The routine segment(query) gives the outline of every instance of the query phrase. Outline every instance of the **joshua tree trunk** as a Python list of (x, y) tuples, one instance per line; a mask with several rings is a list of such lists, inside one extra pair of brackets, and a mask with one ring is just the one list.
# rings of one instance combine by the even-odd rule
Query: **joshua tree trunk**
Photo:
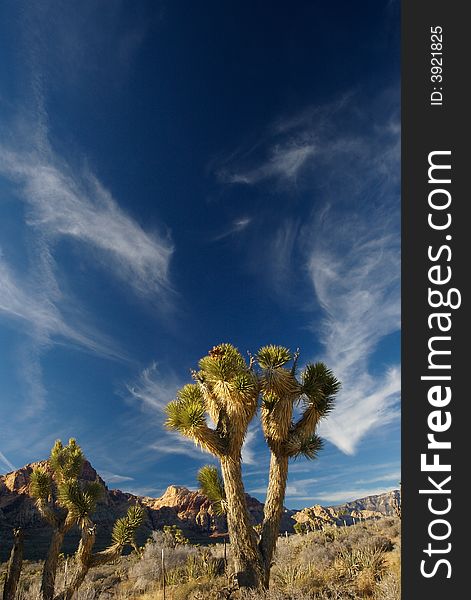
[(240, 461), (229, 457), (222, 457), (221, 462), (221, 467), (227, 501), (227, 518), (231, 549), (234, 559), (239, 587), (257, 588), (262, 584), (264, 577), (262, 557), (258, 548), (257, 537), (251, 523), (247, 508), (245, 493), (243, 486)]
[(270, 464), (269, 482), (264, 510), (264, 517), (260, 545), (261, 554), (263, 558), (264, 574), (264, 586), (268, 589), (272, 561), (279, 532), (279, 528), (283, 511), (285, 493), (288, 471), (288, 457), (280, 453), (276, 453), (272, 452)]
[(69, 528), (64, 525), (54, 528), (47, 556), (43, 569), (41, 588), (41, 595), (43, 600), (53, 600), (55, 587), (55, 582), (59, 556), (63, 543), (65, 535)]
[(14, 529), (14, 544), (9, 559), (3, 593), (3, 600), (14, 600), (22, 568), (23, 554), (23, 533), (21, 529)]
[(88, 571), (94, 543), (95, 541), (95, 528), (86, 526), (82, 528), (82, 534), (76, 554), (76, 570), (70, 583), (64, 591), (55, 596), (54, 600), (70, 600), (75, 592), (83, 582)]

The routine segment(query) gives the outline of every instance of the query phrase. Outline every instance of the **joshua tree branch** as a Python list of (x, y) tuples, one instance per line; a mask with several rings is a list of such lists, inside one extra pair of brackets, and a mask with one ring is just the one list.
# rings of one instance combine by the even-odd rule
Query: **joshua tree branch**
[(319, 414), (315, 406), (308, 406), (302, 415), (297, 422), (296, 422), (289, 435), (289, 439), (293, 440), (297, 437), (302, 437), (307, 438), (313, 434), (317, 426), (319, 419)]
[(202, 447), (217, 457), (225, 456), (227, 449), (227, 441), (222, 437), (218, 431), (206, 425), (200, 425), (189, 432), (187, 436), (191, 438)]

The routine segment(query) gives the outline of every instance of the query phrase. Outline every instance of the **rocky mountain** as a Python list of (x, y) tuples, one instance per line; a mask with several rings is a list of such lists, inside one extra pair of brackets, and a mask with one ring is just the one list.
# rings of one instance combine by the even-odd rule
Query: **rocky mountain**
[[(194, 542), (206, 542), (212, 537), (222, 535), (227, 531), (225, 519), (217, 516), (213, 513), (210, 501), (198, 491), (191, 491), (184, 487), (170, 485), (160, 498), (141, 497), (118, 490), (110, 490), (88, 461), (84, 466), (81, 478), (86, 481), (98, 481), (103, 485), (105, 492), (97, 507), (94, 518), (97, 528), (97, 536), (96, 549), (103, 549), (109, 544), (113, 525), (116, 519), (123, 516), (131, 504), (139, 503), (144, 507), (146, 515), (145, 521), (138, 533), (138, 543), (143, 544), (152, 531), (161, 529), (166, 525), (175, 525), (182, 529), (185, 535)], [(49, 525), (41, 518), (29, 493), (29, 478), (34, 468), (38, 466), (47, 467), (47, 461), (30, 464), (18, 470), (0, 477), (0, 562), (4, 561), (8, 556), (12, 542), (12, 529), (20, 526), (24, 529), (25, 541), (25, 557), (31, 559), (42, 559), (46, 553), (51, 533)], [(260, 523), (263, 515), (263, 504), (247, 494), (247, 504), (254, 523)], [(64, 553), (75, 551), (79, 538), (79, 530), (72, 530), (65, 538)], [(293, 531), (292, 511), (285, 511), (282, 522), (282, 530)]]
[(395, 515), (395, 505), (396, 507), (398, 502), (400, 505), (400, 490), (394, 490), (383, 494), (370, 496), (341, 505), (332, 508), (342, 514), (349, 514), (354, 516), (361, 513), (363, 517), (368, 518), (368, 516), (373, 516)]
[(400, 490), (393, 490), (393, 491), (377, 495), (369, 496), (341, 505), (326, 507), (319, 505), (315, 505), (297, 512), (292, 515), (293, 519), (298, 523), (309, 525), (312, 528), (317, 528), (323, 525), (350, 525), (362, 520), (375, 519), (386, 516), (394, 516), (396, 513), (396, 507), (400, 502)]
[[(86, 481), (100, 481), (106, 491), (98, 504), (94, 519), (97, 526), (97, 550), (109, 545), (113, 525), (116, 519), (124, 515), (131, 504), (140, 503), (144, 508), (147, 515), (138, 535), (138, 543), (143, 544), (152, 531), (161, 529), (166, 525), (175, 525), (182, 529), (185, 535), (194, 542), (204, 543), (215, 537), (223, 535), (227, 531), (225, 519), (214, 514), (208, 499), (198, 491), (191, 491), (186, 488), (170, 485), (160, 498), (141, 497), (118, 490), (110, 490), (89, 462), (85, 462), (81, 478)], [(21, 525), (25, 535), (25, 559), (42, 559), (46, 553), (51, 533), (49, 525), (41, 518), (29, 493), (29, 480), (32, 470), (39, 465), (47, 466), (47, 461), (30, 464), (16, 471), (0, 476), (0, 563), (7, 559), (12, 543), (12, 529)], [(285, 509), (280, 528), (281, 532), (293, 532), (294, 523), (312, 520), (313, 516), (321, 516), (323, 523), (352, 524), (354, 516), (366, 518), (393, 513), (391, 495), (398, 491), (378, 496), (373, 496), (337, 507), (322, 507), (318, 505), (298, 512)], [(247, 504), (254, 524), (261, 523), (263, 515), (263, 504), (247, 494)], [(79, 539), (79, 530), (72, 530), (65, 539), (64, 553), (74, 552)]]

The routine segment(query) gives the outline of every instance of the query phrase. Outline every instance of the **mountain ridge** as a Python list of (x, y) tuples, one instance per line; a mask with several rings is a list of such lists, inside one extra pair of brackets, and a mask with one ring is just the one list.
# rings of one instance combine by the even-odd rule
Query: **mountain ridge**
[[(183, 486), (169, 485), (160, 497), (141, 496), (116, 489), (109, 489), (104, 481), (90, 463), (85, 461), (81, 479), (87, 481), (98, 481), (103, 485), (105, 492), (98, 504), (93, 520), (97, 525), (97, 549), (103, 549), (109, 542), (114, 521), (125, 514), (130, 504), (139, 503), (145, 510), (145, 521), (138, 535), (138, 543), (143, 544), (152, 531), (161, 529), (166, 525), (177, 525), (192, 542), (207, 543), (213, 538), (223, 535), (227, 530), (225, 518), (214, 514), (209, 500), (199, 491), (192, 491)], [(12, 543), (12, 529), (21, 525), (25, 535), (25, 558), (34, 559), (43, 558), (47, 550), (51, 533), (49, 525), (41, 518), (29, 493), (29, 478), (34, 468), (40, 466), (48, 468), (48, 461), (39, 461), (0, 476), (0, 562), (6, 560)], [(400, 493), (397, 490), (376, 496), (370, 496), (341, 505), (326, 507), (315, 505), (298, 511), (285, 508), (279, 532), (293, 532), (295, 523), (312, 522), (323, 524), (350, 525), (357, 518), (372, 518), (392, 514), (392, 502)], [(254, 525), (261, 523), (263, 516), (263, 503), (246, 493), (247, 506)], [(79, 539), (79, 530), (73, 530), (67, 536), (64, 546), (64, 553), (73, 553)]]

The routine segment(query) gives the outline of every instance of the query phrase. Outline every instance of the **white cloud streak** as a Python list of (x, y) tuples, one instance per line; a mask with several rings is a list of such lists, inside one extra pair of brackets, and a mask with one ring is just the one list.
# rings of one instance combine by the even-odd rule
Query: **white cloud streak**
[(182, 437), (176, 433), (165, 429), (164, 422), (166, 418), (165, 407), (176, 395), (177, 390), (184, 384), (170, 371), (164, 376), (160, 374), (157, 363), (152, 363), (150, 367), (143, 370), (137, 382), (133, 385), (128, 386), (128, 390), (134, 400), (139, 401), (146, 412), (156, 418), (156, 425), (157, 439), (149, 444), (149, 449), (153, 450), (162, 455), (174, 454), (183, 455), (199, 460), (208, 460), (208, 455), (200, 449), (190, 440)]
[(42, 151), (30, 153), (12, 151), (0, 145), (0, 174), (19, 185), (21, 197), (29, 207), (28, 224), (52, 240), (63, 238), (74, 240), (95, 251), (101, 262), (118, 277), (123, 279), (139, 293), (145, 295), (156, 295), (161, 299), (166, 298), (170, 290), (168, 278), (168, 268), (173, 248), (168, 236), (147, 233), (119, 207), (110, 193), (86, 167), (79, 173), (73, 171), (43, 144)]
[(224, 169), (219, 172), (219, 176), (221, 180), (227, 183), (234, 183), (251, 185), (267, 179), (277, 178), (281, 178), (295, 181), (298, 174), (309, 158), (315, 155), (316, 151), (316, 147), (311, 144), (294, 145), (286, 144), (288, 145), (276, 146), (272, 149), (271, 154), (267, 161), (255, 168), (239, 172), (231, 172)]
[(133, 481), (134, 479), (133, 477), (121, 475), (102, 470), (99, 474), (107, 484), (110, 483), (119, 483), (129, 481)]
[(258, 439), (258, 435), (261, 430), (258, 421), (254, 420), (249, 426), (245, 440), (242, 449), (242, 462), (247, 465), (255, 465), (259, 463), (259, 459), (257, 455), (257, 450), (256, 448)]
[[(94, 331), (88, 331), (83, 325), (79, 328), (67, 322), (58, 307), (54, 292), (57, 283), (52, 277), (48, 279), (44, 270), (43, 273), (46, 279), (42, 279), (42, 283), (39, 288), (35, 281), (22, 280), (16, 276), (0, 255), (0, 312), (26, 325), (28, 333), (35, 341), (39, 347), (47, 347), (55, 337), (62, 338), (104, 356), (123, 359), (123, 355), (114, 349), (110, 340)], [(82, 318), (84, 315), (76, 315)]]
[[(337, 409), (321, 425), (320, 432), (347, 454), (353, 454), (358, 443), (370, 429), (389, 422), (398, 416), (397, 403), (400, 390), (400, 372), (398, 366), (391, 366), (381, 375), (370, 374), (370, 360), (380, 341), (386, 336), (400, 329), (400, 297), (399, 292), (400, 258), (398, 245), (390, 235), (381, 235), (381, 223), (371, 218), (368, 224), (359, 221), (349, 214), (345, 224), (345, 217), (327, 213), (315, 231), (314, 238), (320, 240), (313, 249), (308, 267), (317, 298), (324, 312), (320, 325), (320, 336), (325, 348), (325, 361), (342, 382), (342, 389), (338, 396)], [(342, 239), (341, 245), (331, 243), (340, 230)]]
[[(26, 341), (21, 342), (17, 351), (18, 368), (20, 376), (20, 386), (23, 390), (26, 401), (16, 416), (23, 421), (31, 417), (46, 406), (47, 392), (43, 382), (41, 363), (41, 354), (54, 344), (68, 344), (109, 359), (124, 361), (128, 361), (129, 357), (113, 340), (88, 325), (86, 316), (69, 301), (62, 296), (53, 272), (53, 261), (46, 243), (36, 243), (34, 262), (35, 266), (31, 274), (20, 278), (7, 264), (0, 254), (0, 317), (6, 318), (9, 323), (17, 326), (27, 337)], [(62, 311), (61, 305), (67, 305), (67, 318)]]
[(16, 470), (16, 468), (0, 450), (0, 465), (6, 466), (10, 472)]
[(219, 241), (238, 233), (242, 232), (249, 226), (252, 221), (252, 219), (248, 217), (240, 217), (242, 218), (235, 219), (232, 223), (229, 229), (220, 234), (213, 238), (213, 241)]

